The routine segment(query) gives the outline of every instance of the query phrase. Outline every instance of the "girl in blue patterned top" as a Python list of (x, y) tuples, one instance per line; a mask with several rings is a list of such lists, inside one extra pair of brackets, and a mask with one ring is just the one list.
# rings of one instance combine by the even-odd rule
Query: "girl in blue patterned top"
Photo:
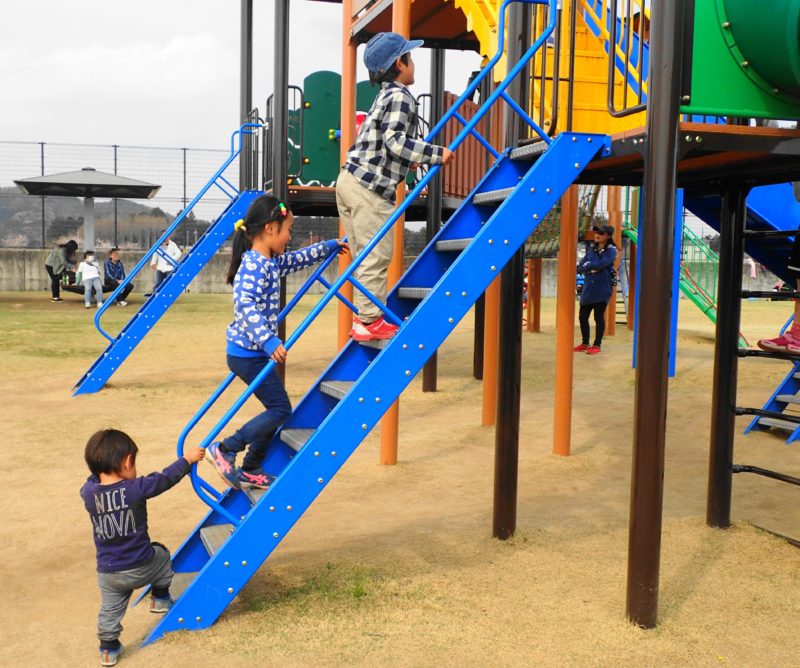
[[(348, 245), (335, 239), (317, 243), (295, 251), (284, 252), (290, 240), (294, 218), (288, 206), (271, 195), (263, 195), (252, 202), (244, 220), (237, 221), (227, 282), (233, 286), (234, 318), (227, 330), (227, 363), (230, 370), (249, 385), (270, 360), (280, 363), (286, 362), (287, 352), (278, 334), (278, 317), (280, 309), (280, 277), (314, 265), (333, 253), (346, 251)], [(221, 442), (211, 443), (206, 452), (206, 456), (229, 486), (267, 488), (275, 478), (262, 470), (262, 464), (268, 445), (275, 432), (291, 415), (292, 407), (283, 385), (274, 368), (253, 392), (266, 409)], [(236, 455), (250, 445), (240, 469), (235, 466)]]

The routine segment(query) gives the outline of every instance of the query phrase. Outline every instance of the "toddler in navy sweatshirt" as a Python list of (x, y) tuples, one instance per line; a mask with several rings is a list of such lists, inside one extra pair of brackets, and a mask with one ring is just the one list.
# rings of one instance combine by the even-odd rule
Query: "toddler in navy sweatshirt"
[(123, 648), (118, 639), (122, 629), (121, 621), (133, 590), (151, 585), (150, 612), (164, 614), (172, 605), (169, 589), (173, 576), (170, 553), (163, 545), (151, 541), (148, 533), (146, 501), (173, 487), (190, 471), (191, 465), (203, 459), (204, 450), (193, 448), (161, 472), (137, 478), (135, 461), (138, 447), (128, 435), (118, 430), (108, 429), (99, 431), (90, 438), (85, 448), (85, 459), (91, 474), (79, 492), (91, 519), (96, 550), (98, 581), (102, 598), (98, 621), (98, 637), (100, 641), (100, 662), (102, 666), (114, 666)]

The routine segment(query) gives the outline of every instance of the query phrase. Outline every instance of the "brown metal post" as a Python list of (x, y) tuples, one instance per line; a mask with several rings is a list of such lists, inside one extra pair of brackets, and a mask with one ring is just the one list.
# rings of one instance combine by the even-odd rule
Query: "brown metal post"
[[(344, 164), (347, 152), (355, 140), (356, 70), (357, 45), (351, 40), (350, 33), (352, 21), (352, 0), (342, 0), (342, 58), (340, 140), (340, 163)], [(338, 302), (338, 316), (337, 339), (339, 350), (347, 344), (352, 326), (353, 313), (344, 303)], [(340, 255), (338, 259), (338, 268), (340, 274), (344, 272), (350, 263), (351, 259), (349, 255)], [(342, 295), (352, 303), (353, 299), (353, 288), (351, 283), (347, 282), (341, 288)], [(340, 220), (339, 227), (339, 234), (340, 238), (346, 234)]]
[(670, 299), (673, 265), (678, 124), (681, 87), (684, 0), (654, 3), (652, 9), (649, 91), (647, 117), (647, 147), (644, 166), (644, 212), (641, 233), (641, 279), (638, 323), (639, 329), (636, 370), (633, 453), (629, 531), (626, 615), (634, 624), (646, 628), (655, 627), (657, 620), (663, 496), (670, 326)]
[(569, 456), (571, 445), (571, 424), (573, 393), (572, 389), (573, 373), (575, 313), (576, 258), (577, 252), (578, 202), (578, 186), (571, 186), (561, 199), (561, 218), (560, 245), (558, 255), (558, 269), (556, 315), (556, 360), (554, 417), (553, 454)]
[(735, 428), (738, 367), (738, 345), (741, 320), (742, 263), (744, 250), (744, 233), (746, 221), (746, 190), (742, 183), (728, 184), (723, 194), (721, 215), (716, 338), (714, 361), (714, 376), (711, 411), (711, 431), (706, 521), (710, 527), (727, 528), (730, 524)]
[(473, 377), (477, 380), (483, 380), (484, 338), (484, 312), (485, 298), (482, 294), (475, 303), (474, 310), (473, 365)]

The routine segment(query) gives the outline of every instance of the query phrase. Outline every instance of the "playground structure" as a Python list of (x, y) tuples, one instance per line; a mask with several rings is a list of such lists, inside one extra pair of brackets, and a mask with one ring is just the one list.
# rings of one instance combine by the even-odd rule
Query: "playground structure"
[[(347, 285), (360, 258), (354, 259), (286, 342), (288, 349), (334, 295), (341, 300), (340, 353), (306, 395), (271, 446), (264, 467), (282, 473), (267, 493), (218, 492), (192, 471), (192, 485), (211, 510), (173, 556), (174, 570), (188, 575), (189, 585), (146, 640), (151, 642), (170, 630), (205, 628), (215, 621), (456, 325), (503, 270), (501, 299), (484, 299), (486, 333), (499, 321), (493, 344), (486, 339), (487, 358), (500, 348), (498, 392), (484, 403), (498, 419), (494, 535), (507, 538), (515, 529), (516, 453), (519, 367), (521, 248), (561, 198), (557, 367), (554, 451), (568, 455), (578, 198), (573, 183), (644, 186), (646, 194), (638, 234), (639, 336), (627, 615), (635, 623), (649, 628), (656, 623), (670, 315), (662, 306), (674, 297), (675, 185), (685, 189), (686, 206), (721, 231), (714, 410), (708, 508), (708, 524), (723, 527), (729, 525), (732, 472), (752, 472), (796, 484), (793, 477), (732, 463), (734, 413), (775, 418), (760, 409), (735, 408), (736, 360), (756, 351), (738, 351), (739, 303), (741, 293), (742, 248), (781, 276), (787, 240), (797, 227), (763, 214), (744, 196), (752, 186), (788, 181), (800, 175), (800, 152), (794, 146), (798, 132), (718, 124), (678, 123), (678, 113), (790, 117), (799, 111), (782, 78), (766, 96), (762, 84), (771, 75), (754, 45), (713, 22), (709, 8), (696, 6), (690, 92), (681, 96), (684, 17), (678, 7), (658, 2), (650, 13), (636, 1), (626, 4), (640, 12), (635, 32), (633, 14), (617, 17), (617, 3), (573, 1), (558, 11), (555, 2), (513, 3), (471, 3), (470, 12), (482, 7), (484, 23), (468, 12), (475, 34), (490, 40), (492, 19), (497, 29), (496, 53), (474, 81), (433, 126), (429, 136), (436, 137), (453, 119), (464, 126), (448, 144), (455, 149), (470, 136), (487, 150), (495, 162), (390, 293), (386, 318), (403, 326), (397, 336), (379, 347), (344, 341), (342, 333), (349, 320)], [(218, 220), (206, 244), (171, 276), (174, 286), (160, 289), (132, 325), (140, 339), (225, 237), (259, 189), (251, 177)], [(608, 109), (578, 108), (597, 81), (579, 81), (576, 49), (559, 51), (558, 44), (577, 44), (579, 34), (609, 53)], [(702, 92), (702, 75), (730, 51), (731, 38), (745, 51), (756, 49), (752, 63), (736, 69), (737, 93), (724, 109)], [(360, 15), (345, 1), (344, 90), (353, 92), (356, 42), (385, 27), (385, 2)], [(287, 153), (274, 144), (270, 155), (273, 190), (302, 204), (323, 201), (329, 194), (288, 184)], [(413, 23), (435, 2), (392, 5), (392, 26), (407, 35), (426, 38), (425, 25)], [(438, 168), (432, 168), (420, 179), (379, 233), (387, 235), (427, 187), (432, 209)], [(249, 134), (261, 129), (252, 117), (234, 136), (231, 159), (244, 150), (243, 174), (258, 174)], [(289, 137), (285, 79), (278, 77), (271, 124), (273, 137)], [(247, 399), (271, 365), (246, 390), (200, 443), (209, 444)], [(459, 118), (460, 106), (493, 77), (499, 82), (470, 117)], [(353, 95), (342, 95), (341, 148), (352, 141)], [(179, 442), (179, 453), (191, 429), (234, 379), (229, 375), (187, 425)], [(528, 127), (523, 131), (510, 121), (503, 141), (496, 102), (505, 102)], [(507, 11), (513, 29), (533, 43), (522, 53), (504, 31)], [(664, 75), (647, 82), (649, 30), (653, 32), (653, 70)], [(276, 35), (289, 15), (282, 3), (276, 3)], [(514, 81), (532, 63), (527, 87)], [(566, 62), (568, 85), (559, 86), (562, 60)], [(565, 129), (558, 130), (558, 110), (566, 111)], [(225, 165), (205, 188), (229, 182), (219, 180)], [(490, 116), (486, 140), (478, 123)], [(121, 361), (106, 353), (112, 373)], [(757, 106), (747, 95), (750, 88), (759, 90)], [(700, 40), (702, 34), (720, 35), (719, 42)], [(641, 116), (646, 98), (648, 106), (647, 131)], [(785, 9), (797, 13), (798, 2), (785, 2)], [(743, 3), (716, 2), (727, 10)], [(484, 379), (490, 395), (494, 379)], [(322, 266), (311, 279), (321, 280)]]

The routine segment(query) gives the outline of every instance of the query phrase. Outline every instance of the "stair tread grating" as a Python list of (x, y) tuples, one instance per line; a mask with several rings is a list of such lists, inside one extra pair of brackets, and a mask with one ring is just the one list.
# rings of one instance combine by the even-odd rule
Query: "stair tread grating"
[(353, 385), (354, 381), (330, 380), (320, 382), (320, 391), (323, 393), (338, 399), (342, 399), (347, 393)]
[(758, 420), (759, 425), (777, 428), (789, 431), (794, 431), (800, 424), (774, 418), (766, 417), (760, 417)]
[(431, 292), (432, 288), (416, 287), (400, 287), (398, 290), (398, 295), (402, 298), (423, 299)]
[(780, 394), (776, 396), (777, 400), (785, 403), (800, 404), (800, 395), (788, 394)]
[(203, 543), (210, 556), (214, 555), (227, 540), (230, 536), (234, 526), (230, 524), (221, 524), (204, 527), (200, 530), (200, 536)]
[(258, 501), (268, 490), (254, 487), (242, 488), (243, 493), (244, 493), (254, 506)]
[(545, 141), (541, 141), (512, 149), (509, 155), (511, 160), (522, 160), (529, 159), (540, 156), (547, 150), (548, 145)]
[(281, 441), (289, 446), (296, 451), (299, 451), (310, 437), (314, 433), (315, 429), (305, 428), (289, 428), (281, 430), (280, 435)]
[(436, 242), (436, 250), (445, 252), (450, 251), (459, 251), (466, 248), (472, 240), (471, 238), (464, 238), (462, 239), (450, 239), (440, 240)]
[(500, 189), (478, 193), (473, 196), (472, 201), (475, 205), (482, 205), (493, 204), (502, 202), (509, 197), (516, 187), (509, 187)]

